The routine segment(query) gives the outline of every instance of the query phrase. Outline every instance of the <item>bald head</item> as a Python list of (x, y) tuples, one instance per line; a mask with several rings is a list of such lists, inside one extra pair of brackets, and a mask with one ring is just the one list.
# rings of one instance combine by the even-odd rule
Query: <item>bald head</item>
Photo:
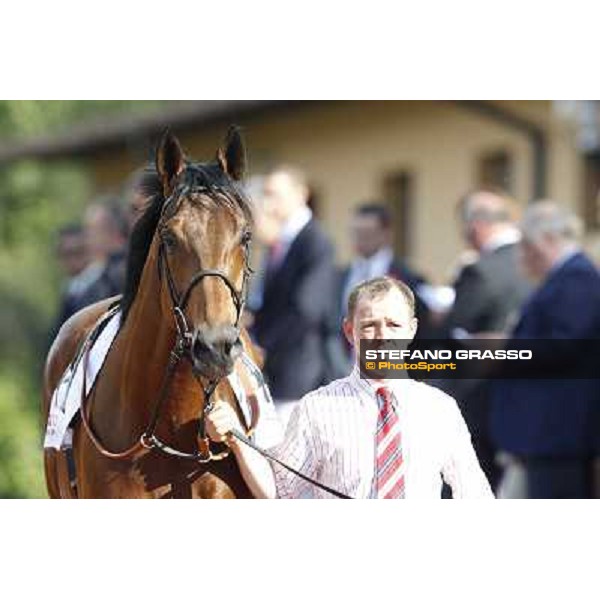
[(483, 220), (489, 222), (510, 222), (511, 216), (506, 197), (487, 191), (478, 191), (465, 197), (462, 208), (462, 216), (465, 221)]
[(565, 207), (552, 200), (542, 200), (534, 203), (526, 210), (520, 226), (524, 237), (529, 241), (536, 242), (544, 238), (553, 239), (558, 243), (565, 243), (578, 242), (582, 236), (583, 227), (580, 219), (572, 212)]
[(579, 242), (583, 229), (581, 221), (572, 211), (551, 200), (542, 200), (534, 203), (526, 210), (521, 225), (522, 236), (521, 249), (521, 258), (525, 273), (533, 280), (538, 281), (543, 280), (558, 262), (565, 259), (566, 254), (579, 250)]
[(509, 229), (516, 229), (515, 223), (516, 209), (514, 200), (500, 191), (479, 190), (469, 194), (462, 199), (459, 206), (459, 211), (463, 226), (463, 234), (468, 243), (474, 248), (479, 251), (492, 242), (495, 237)]

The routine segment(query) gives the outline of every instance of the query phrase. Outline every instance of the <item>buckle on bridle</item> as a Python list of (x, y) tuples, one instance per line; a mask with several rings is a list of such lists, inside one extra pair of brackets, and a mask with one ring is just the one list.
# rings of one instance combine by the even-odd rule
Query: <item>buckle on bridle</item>
[(226, 458), (230, 455), (230, 449), (228, 448), (221, 452), (215, 454), (211, 451), (210, 446), (210, 440), (207, 436), (202, 438), (198, 438), (198, 445), (200, 452), (197, 458), (198, 462), (203, 463), (207, 463), (213, 461), (217, 461), (222, 460)]
[(154, 441), (153, 436), (147, 434), (149, 433), (145, 432), (140, 436), (140, 437), (139, 441), (142, 447), (143, 447), (149, 450), (153, 449), (156, 445)]
[(177, 331), (177, 335), (178, 339), (184, 340), (190, 335), (186, 319), (184, 314), (182, 310), (179, 306), (174, 306), (173, 309), (174, 318)]

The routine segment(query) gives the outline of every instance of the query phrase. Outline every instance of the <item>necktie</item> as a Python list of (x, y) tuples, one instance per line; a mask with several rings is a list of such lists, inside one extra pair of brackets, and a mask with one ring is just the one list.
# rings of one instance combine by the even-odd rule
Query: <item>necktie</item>
[(376, 498), (393, 499), (404, 498), (404, 480), (400, 425), (398, 416), (392, 404), (392, 394), (387, 387), (379, 387), (376, 392), (379, 403), (379, 409), (376, 438)]
[(278, 240), (271, 245), (268, 250), (267, 257), (267, 268), (266, 266), (267, 279), (273, 276), (279, 267), (283, 256), (284, 246), (282, 241)]

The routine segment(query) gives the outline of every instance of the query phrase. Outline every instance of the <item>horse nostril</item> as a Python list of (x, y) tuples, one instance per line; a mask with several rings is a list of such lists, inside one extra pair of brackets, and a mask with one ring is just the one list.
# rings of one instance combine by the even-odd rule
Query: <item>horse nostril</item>
[(198, 336), (196, 336), (192, 344), (192, 354), (196, 359), (201, 359), (212, 354), (211, 348)]
[(216, 378), (227, 375), (233, 367), (233, 364), (239, 355), (241, 347), (239, 336), (235, 335), (228, 331), (223, 331), (218, 330), (212, 330), (196, 331), (191, 348), (191, 353), (195, 368), (199, 372), (209, 377)]

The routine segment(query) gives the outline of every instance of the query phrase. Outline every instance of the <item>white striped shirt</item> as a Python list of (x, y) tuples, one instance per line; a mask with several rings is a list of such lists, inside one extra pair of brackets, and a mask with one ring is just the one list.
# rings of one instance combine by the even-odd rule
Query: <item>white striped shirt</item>
[[(333, 382), (304, 396), (295, 409), (290, 419), (284, 441), (275, 450), (278, 458), (305, 474), (330, 487), (355, 498), (368, 498), (374, 495), (375, 444), (378, 410), (375, 389), (368, 380), (362, 380), (356, 367), (350, 376)], [(441, 496), (442, 478), (451, 486), (454, 498), (493, 498), (493, 494), (476, 458), (468, 430), (454, 399), (443, 392), (426, 384), (409, 379), (386, 381), (394, 396), (394, 405), (399, 415), (402, 438), (406, 498), (437, 498)], [(281, 498), (299, 498), (303, 497), (332, 498), (330, 494), (305, 482), (280, 466), (274, 465), (277, 496)]]

